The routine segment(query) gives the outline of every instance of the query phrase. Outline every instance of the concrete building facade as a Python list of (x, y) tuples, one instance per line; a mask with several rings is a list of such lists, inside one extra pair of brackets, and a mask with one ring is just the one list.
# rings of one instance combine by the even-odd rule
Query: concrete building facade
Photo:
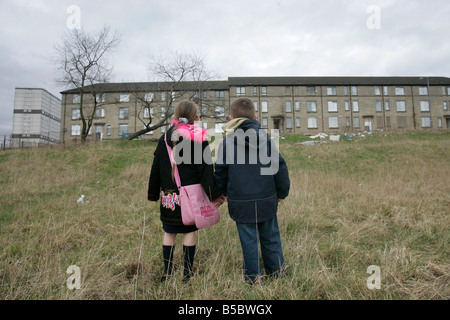
[(61, 125), (61, 100), (56, 97), (44, 89), (38, 88), (15, 88), (13, 124), (12, 135), (12, 147), (27, 146), (34, 146), (58, 143), (60, 139)]
[[(450, 129), (450, 78), (442, 77), (230, 77), (224, 81), (208, 81), (200, 88), (197, 83), (185, 83), (175, 91), (170, 91), (170, 86), (166, 83), (151, 82), (145, 83), (121, 83), (96, 85), (95, 95), (97, 102), (97, 108), (92, 130), (107, 139), (119, 139), (126, 133), (136, 132), (144, 127), (144, 121), (151, 118), (156, 122), (172, 112), (174, 106), (183, 99), (194, 100), (200, 107), (200, 117), (204, 128), (221, 132), (221, 125), (227, 121), (230, 103), (238, 97), (247, 97), (253, 101), (258, 119), (262, 127), (268, 129), (279, 129), (281, 134), (292, 133), (338, 133), (382, 130), (386, 131), (424, 129)], [(62, 141), (79, 138), (81, 126), (79, 112), (80, 93), (76, 90), (62, 91)], [(142, 138), (156, 138), (166, 130), (164, 126), (146, 134)], [(93, 106), (94, 96), (87, 87), (84, 98), (88, 106)]]

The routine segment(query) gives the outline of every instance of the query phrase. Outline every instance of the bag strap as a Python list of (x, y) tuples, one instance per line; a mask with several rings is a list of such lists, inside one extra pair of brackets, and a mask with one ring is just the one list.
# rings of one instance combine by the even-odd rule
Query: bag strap
[(174, 176), (177, 187), (180, 188), (181, 186), (181, 181), (176, 163), (174, 159), (173, 158), (173, 153), (172, 148), (168, 145), (167, 140), (167, 132), (164, 136), (164, 139), (169, 156), (170, 162), (171, 162), (171, 166), (174, 170)]

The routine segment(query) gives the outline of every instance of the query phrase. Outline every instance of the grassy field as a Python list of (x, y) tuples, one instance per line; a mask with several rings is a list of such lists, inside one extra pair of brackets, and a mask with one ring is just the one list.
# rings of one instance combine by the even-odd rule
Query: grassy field
[[(450, 132), (434, 133), (416, 132), (400, 134), (377, 135), (345, 141), (324, 143), (316, 146), (300, 146), (297, 142), (310, 139), (300, 135), (286, 136), (279, 146), (290, 170), (291, 188), (290, 196), (280, 204), (278, 215), (285, 259), (289, 267), (286, 277), (279, 279), (267, 279), (263, 285), (249, 286), (243, 282), (241, 250), (235, 224), (228, 216), (226, 204), (221, 207), (222, 219), (217, 226), (199, 231), (195, 267), (196, 274), (187, 284), (182, 281), (182, 238), (177, 239), (175, 262), (178, 268), (175, 275), (163, 284), (159, 281), (162, 274), (162, 233), (158, 204), (151, 204), (145, 199), (155, 143), (142, 141), (114, 142), (17, 150), (0, 152), (0, 299), (449, 299), (450, 261), (449, 257), (450, 169)], [(71, 264), (80, 267), (81, 288), (71, 290), (65, 284), (71, 274), (66, 271)], [(372, 265), (380, 267), (381, 289), (369, 289), (367, 268)], [(83, 194), (89, 203), (77, 205), (77, 199)]]

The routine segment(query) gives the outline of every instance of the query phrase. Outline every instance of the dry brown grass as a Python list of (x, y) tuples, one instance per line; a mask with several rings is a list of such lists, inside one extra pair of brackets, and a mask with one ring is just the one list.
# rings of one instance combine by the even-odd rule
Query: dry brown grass
[[(226, 204), (222, 208), (223, 217), (219, 225), (198, 232), (198, 247), (195, 264), (197, 275), (187, 283), (182, 282), (181, 242), (178, 238), (175, 256), (178, 273), (163, 284), (159, 282), (162, 271), (161, 242), (162, 233), (158, 205), (146, 202), (146, 190), (155, 144), (138, 142), (92, 144), (51, 148), (17, 150), (0, 153), (1, 204), (0, 211), (0, 298), (5, 299), (449, 299), (449, 233), (450, 191), (448, 180), (450, 169), (450, 134), (442, 133), (378, 137), (357, 141), (324, 144), (312, 147), (301, 147), (292, 142), (292, 137), (281, 145), (281, 151), (288, 163), (291, 181), (291, 194), (279, 207), (279, 220), (286, 262), (289, 266), (286, 278), (268, 279), (263, 286), (247, 286), (242, 279), (242, 260), (240, 246), (234, 223), (226, 213)], [(81, 271), (81, 290), (69, 290), (66, 285), (67, 267), (77, 265)], [(369, 265), (378, 265), (381, 271), (381, 289), (369, 290), (366, 285)], [(75, 202), (84, 193), (89, 204), (80, 205)], [(141, 243), (145, 212), (145, 237)]]

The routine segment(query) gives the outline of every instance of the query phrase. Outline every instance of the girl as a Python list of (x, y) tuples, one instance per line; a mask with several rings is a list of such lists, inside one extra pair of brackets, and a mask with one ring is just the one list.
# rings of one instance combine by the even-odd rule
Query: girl
[[(175, 109), (172, 125), (165, 135), (160, 138), (155, 152), (149, 180), (148, 201), (158, 201), (161, 195), (160, 216), (163, 226), (164, 233), (163, 242), (164, 273), (161, 281), (165, 280), (173, 271), (173, 256), (176, 235), (181, 232), (183, 236), (184, 276), (187, 281), (193, 274), (192, 270), (196, 245), (195, 233), (197, 229), (195, 225), (189, 226), (183, 225), (178, 197), (178, 190), (174, 178), (169, 156), (165, 142), (174, 150), (174, 155), (179, 155), (183, 158), (184, 147), (178, 152), (176, 146), (184, 139), (189, 139), (191, 148), (191, 163), (182, 163), (177, 165), (182, 185), (188, 185), (200, 183), (211, 200), (219, 198), (215, 192), (213, 166), (206, 163), (212, 163), (211, 159), (205, 162), (204, 156), (210, 156), (209, 145), (206, 139), (206, 130), (200, 128), (193, 123), (199, 119), (198, 107), (190, 101), (182, 101)], [(203, 154), (195, 156), (195, 151)]]

